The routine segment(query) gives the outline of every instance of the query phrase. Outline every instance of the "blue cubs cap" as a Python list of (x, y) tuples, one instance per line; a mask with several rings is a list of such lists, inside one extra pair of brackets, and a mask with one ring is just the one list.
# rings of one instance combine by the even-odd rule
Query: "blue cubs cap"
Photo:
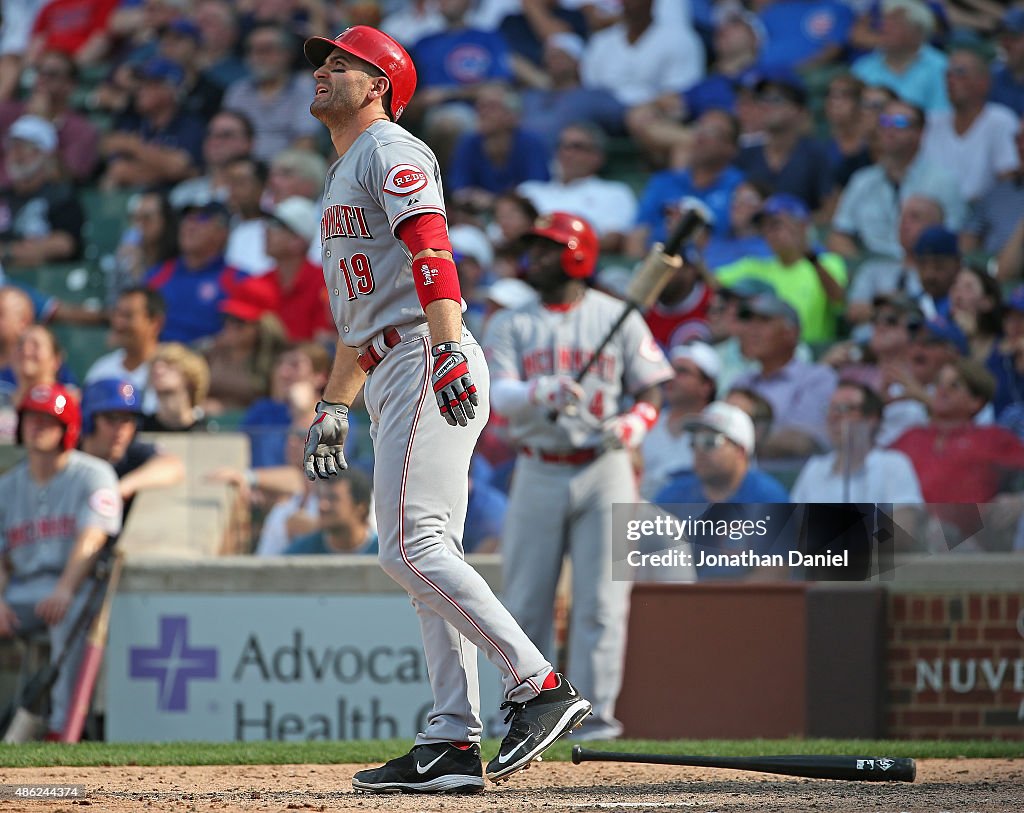
[(111, 378), (98, 380), (86, 386), (82, 394), (81, 405), (84, 434), (91, 434), (95, 427), (94, 419), (97, 413), (108, 412), (121, 412), (133, 414), (141, 414), (142, 410), (140, 394), (130, 382), (122, 379)]
[(920, 235), (914, 246), (914, 254), (920, 256), (933, 256), (960, 257), (957, 235), (943, 226), (933, 226), (924, 230)]
[(778, 215), (789, 215), (801, 220), (809, 219), (810, 213), (806, 205), (797, 197), (787, 194), (776, 194), (765, 200), (760, 209), (754, 218), (755, 223), (766, 217)]
[(179, 85), (184, 81), (185, 77), (184, 71), (178, 63), (161, 57), (155, 57), (141, 64), (138, 69), (138, 74), (142, 79), (160, 81), (170, 84)]

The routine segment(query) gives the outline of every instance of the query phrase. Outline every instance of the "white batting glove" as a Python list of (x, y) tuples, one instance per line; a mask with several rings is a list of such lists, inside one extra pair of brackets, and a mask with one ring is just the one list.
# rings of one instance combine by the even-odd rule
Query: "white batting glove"
[(344, 445), (349, 427), (348, 415), (349, 409), (347, 405), (318, 401), (316, 408), (316, 416), (308, 432), (304, 452), (304, 471), (308, 480), (336, 478), (341, 470), (347, 469), (348, 465), (344, 456)]
[(607, 422), (604, 429), (606, 440), (615, 446), (630, 450), (638, 448), (642, 443), (649, 430), (656, 422), (658, 413), (657, 409), (647, 402), (638, 402), (630, 411), (614, 417)]
[(576, 407), (584, 397), (584, 392), (581, 386), (570, 377), (562, 375), (552, 375), (536, 378), (530, 383), (529, 394), (530, 402), (552, 412), (562, 412), (569, 408)]

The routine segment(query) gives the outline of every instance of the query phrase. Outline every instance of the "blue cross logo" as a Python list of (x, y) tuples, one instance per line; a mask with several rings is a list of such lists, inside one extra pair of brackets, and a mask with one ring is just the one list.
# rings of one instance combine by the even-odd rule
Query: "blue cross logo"
[(217, 675), (217, 650), (211, 647), (203, 648), (191, 647), (188, 642), (188, 619), (183, 616), (162, 616), (161, 620), (157, 647), (131, 647), (129, 655), (129, 677), (139, 679), (156, 679), (158, 684), (158, 710), (178, 712), (187, 710), (187, 682), (192, 679), (215, 679)]

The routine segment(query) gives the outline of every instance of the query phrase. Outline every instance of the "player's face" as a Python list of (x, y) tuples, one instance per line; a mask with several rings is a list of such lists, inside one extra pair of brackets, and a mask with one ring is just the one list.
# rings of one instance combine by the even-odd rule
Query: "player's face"
[(60, 450), (65, 428), (58, 418), (53, 416), (37, 412), (27, 412), (21, 417), (20, 429), (23, 443), (29, 452), (50, 453)]
[(135, 415), (127, 412), (112, 411), (96, 413), (94, 434), (100, 454), (111, 462), (117, 462), (123, 458), (135, 434), (137, 425)]
[(525, 275), (525, 281), (543, 295), (560, 290), (566, 283), (568, 279), (561, 265), (561, 256), (565, 248), (559, 244), (544, 238), (530, 239), (526, 254), (527, 269)]
[(353, 117), (367, 102), (367, 93), (376, 81), (387, 81), (370, 75), (367, 63), (337, 48), (327, 58), (324, 64), (314, 71), (313, 76), (316, 82), (313, 99), (310, 106), (311, 114), (329, 127), (343, 125)]

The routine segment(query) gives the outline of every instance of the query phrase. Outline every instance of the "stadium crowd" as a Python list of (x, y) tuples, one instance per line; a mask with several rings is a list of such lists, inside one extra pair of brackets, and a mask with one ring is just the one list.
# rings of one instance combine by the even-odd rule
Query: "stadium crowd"
[[(642, 496), (655, 502), (870, 502), (933, 505), (915, 515), (921, 548), (1024, 549), (1020, 471), (1024, 470), (1024, 45), (1024, 8), (985, 0), (406, 0), (28, 0), (3, 6), (0, 55), (0, 443), (15, 443), (17, 406), (37, 386), (56, 384), (86, 393), (85, 412), (96, 417), (80, 447), (115, 466), (126, 508), (137, 491), (179, 481), (182, 462), (121, 433), (239, 430), (251, 437), (252, 468), (211, 470), (208, 477), (235, 486), (260, 520), (253, 553), (372, 553), (376, 547), (366, 477), (373, 465), (365, 419), (355, 409), (348, 456), (356, 471), (337, 485), (312, 487), (300, 477), (301, 441), (329, 369), (336, 335), (320, 268), (320, 197), (334, 150), (323, 127), (308, 112), (314, 82), (299, 45), (305, 37), (368, 22), (403, 42), (418, 67), (419, 89), (400, 122), (432, 145), (442, 165), (467, 322), (478, 336), (495, 310), (523, 305), (536, 294), (517, 277), (521, 238), (538, 214), (575, 212), (595, 226), (603, 252), (593, 285), (621, 296), (638, 261), (695, 205), (711, 217), (646, 319), (675, 369), (658, 421), (634, 456)], [(497, 551), (515, 452), (494, 416), (475, 455), (466, 551)], [(102, 302), (85, 303), (40, 285), (49, 269), (65, 270), (82, 263), (104, 282)], [(77, 370), (56, 338), (107, 325), (108, 353), (89, 346)], [(99, 246), (91, 203), (118, 201), (114, 240)], [(1001, 533), (975, 538), (979, 523), (955, 503), (990, 504)], [(111, 394), (100, 411), (88, 407), (89, 392)]]

